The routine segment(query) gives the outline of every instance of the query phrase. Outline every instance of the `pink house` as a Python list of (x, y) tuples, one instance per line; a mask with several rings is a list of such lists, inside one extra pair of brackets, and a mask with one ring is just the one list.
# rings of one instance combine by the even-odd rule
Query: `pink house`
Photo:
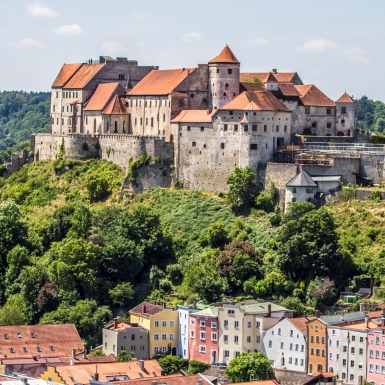
[(371, 383), (374, 385), (385, 385), (385, 318), (381, 318), (381, 327), (373, 330), (368, 333), (368, 337), (367, 344), (368, 342), (367, 353), (367, 375), (366, 381)]
[(190, 314), (189, 319), (189, 360), (196, 360), (210, 364), (217, 361), (218, 353), (218, 309), (214, 307), (210, 307), (195, 313)]

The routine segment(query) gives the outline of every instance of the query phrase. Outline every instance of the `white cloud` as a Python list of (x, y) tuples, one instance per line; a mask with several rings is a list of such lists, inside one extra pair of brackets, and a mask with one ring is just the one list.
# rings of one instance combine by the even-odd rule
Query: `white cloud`
[(332, 41), (323, 38), (319, 38), (319, 39), (310, 40), (302, 46), (298, 48), (299, 51), (304, 52), (323, 52), (327, 50), (334, 50), (338, 48), (338, 45)]
[(103, 44), (101, 48), (102, 48), (103, 52), (110, 54), (117, 54), (128, 53), (128, 51), (126, 47), (119, 43), (115, 42), (107, 42)]
[(254, 39), (252, 39), (248, 41), (248, 44), (251, 45), (266, 45), (268, 43), (266, 39), (258, 38)]
[(46, 17), (51, 18), (60, 16), (53, 10), (53, 9), (43, 5), (43, 4), (38, 2), (34, 2), (34, 3), (27, 4), (27, 9), (31, 16), (36, 17)]
[(202, 40), (202, 35), (198, 33), (194, 32), (190, 32), (182, 36), (182, 41), (186, 42), (186, 43), (198, 41)]
[(318, 52), (318, 53), (327, 51), (336, 54), (348, 57), (352, 61), (356, 63), (363, 64), (367, 64), (371, 61), (364, 56), (364, 52), (360, 47), (356, 46), (346, 47), (342, 47), (333, 41), (322, 38), (311, 40), (302, 46), (298, 47), (297, 51), (304, 52)]
[(57, 34), (62, 35), (82, 35), (85, 33), (81, 26), (77, 24), (73, 24), (69, 25), (63, 25), (56, 28), (54, 32)]
[(40, 48), (44, 46), (41, 42), (38, 41), (31, 38), (26, 38), (21, 40), (15, 41), (10, 41), (9, 44), (15, 47), (22, 48)]

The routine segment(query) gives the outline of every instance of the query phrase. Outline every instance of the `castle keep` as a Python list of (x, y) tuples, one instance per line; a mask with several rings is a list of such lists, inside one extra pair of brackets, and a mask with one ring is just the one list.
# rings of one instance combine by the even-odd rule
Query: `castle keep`
[[(354, 142), (356, 135), (356, 104), (346, 92), (335, 102), (313, 84), (304, 84), (296, 72), (280, 72), (275, 69), (269, 72), (241, 72), (240, 63), (227, 45), (218, 55), (206, 64), (200, 64), (195, 68), (161, 70), (157, 67), (139, 66), (137, 62), (121, 58), (102, 57), (97, 61), (92, 60), (82, 64), (64, 64), (52, 86), (50, 126), (47, 134), (34, 134), (31, 139), (31, 147), (35, 154), (35, 160), (55, 158), (63, 141), (67, 157), (81, 159), (96, 156), (113, 161), (127, 171), (129, 158), (135, 159), (145, 152), (161, 161), (151, 172), (143, 173), (152, 182), (141, 182), (143, 188), (169, 185), (174, 178), (180, 180), (186, 188), (225, 191), (227, 177), (236, 167), (250, 166), (257, 177), (257, 181), (262, 188), (272, 179), (281, 190), (302, 169), (313, 175), (339, 175), (342, 182), (355, 182), (356, 175), (367, 175), (374, 180), (382, 180), (383, 153), (365, 154), (371, 159), (363, 161), (364, 156), (346, 156), (346, 144)], [(343, 155), (326, 156), (331, 143), (341, 143)], [(317, 150), (319, 143), (326, 147), (322, 150)]]

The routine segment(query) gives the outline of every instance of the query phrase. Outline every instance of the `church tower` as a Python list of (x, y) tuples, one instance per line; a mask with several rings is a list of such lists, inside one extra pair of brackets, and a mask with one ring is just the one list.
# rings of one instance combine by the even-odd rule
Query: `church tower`
[(240, 63), (227, 45), (226, 45), (218, 56), (208, 62), (209, 66), (209, 77), (210, 81), (209, 86), (210, 102), (210, 107), (214, 109), (218, 109), (229, 102), (239, 94)]

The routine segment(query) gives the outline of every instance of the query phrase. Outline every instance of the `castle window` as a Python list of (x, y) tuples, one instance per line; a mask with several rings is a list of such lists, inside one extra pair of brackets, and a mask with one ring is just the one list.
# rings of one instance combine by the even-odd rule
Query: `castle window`
[(341, 119), (341, 124), (344, 124), (345, 123), (345, 119)]
[(228, 82), (227, 84), (226, 82), (225, 87), (228, 88), (229, 86)]
[(55, 112), (55, 105), (53, 105), (53, 112)]
[(152, 101), (149, 101), (149, 107), (153, 106), (152, 105)]
[(166, 118), (165, 114), (163, 114), (163, 122), (165, 122)]
[(56, 92), (56, 98), (58, 98), (58, 92)]
[(257, 131), (257, 125), (252, 125), (252, 131)]
[(245, 125), (244, 127), (244, 131), (248, 131), (248, 125)]
[(191, 127), (189, 126), (187, 126), (187, 131), (190, 131), (191, 129)]
[(119, 80), (124, 80), (125, 76), (124, 74), (119, 74)]
[(287, 125), (284, 125), (284, 132), (287, 132)]
[(135, 118), (135, 125), (137, 125), (137, 118)]
[[(219, 68), (217, 68), (216, 73), (219, 73)], [(214, 84), (213, 83), (213, 85), (214, 85)]]
[(233, 111), (229, 111), (229, 115), (233, 115)]
[(316, 128), (317, 126), (317, 122), (312, 122), (312, 128)]
[(203, 148), (206, 148), (206, 144), (203, 144)]
[(331, 123), (327, 123), (327, 128), (331, 128)]
[(305, 114), (310, 114), (310, 109), (311, 108), (307, 107), (305, 109)]
[(296, 198), (294, 196), (292, 199), (292, 202), (296, 202)]
[(59, 118), (57, 118), (57, 125), (59, 125)]
[(179, 107), (183, 107), (183, 100), (181, 99), (179, 99), (178, 104)]
[(221, 149), (224, 149), (225, 148), (225, 144), (223, 143), (221, 143), (220, 146)]
[(276, 125), (276, 132), (279, 132), (279, 125)]
[(228, 74), (232, 74), (232, 69), (228, 69), (227, 72)]
[(329, 115), (331, 114), (331, 109), (329, 108), (326, 109), (326, 114)]
[(202, 98), (202, 103), (206, 104), (207, 103), (207, 99), (205, 97), (203, 100)]
[(145, 123), (147, 126), (148, 124), (148, 118), (146, 118)]
[(342, 114), (346, 114), (346, 107), (341, 107), (341, 112)]
[(224, 131), (227, 131), (228, 127), (228, 125), (226, 124), (224, 124)]
[(143, 121), (142, 117), (141, 119), (140, 117), (140, 125), (142, 125)]
[(238, 131), (238, 125), (234, 125), (234, 131)]
[(114, 133), (117, 133), (118, 131), (118, 123), (116, 120), (114, 123)]
[(264, 132), (267, 132), (267, 125), (264, 125)]
[(204, 132), (204, 127), (200, 127), (200, 131), (203, 132)]
[(234, 98), (236, 95), (234, 92), (233, 94)]
[(250, 146), (250, 150), (257, 150), (258, 149), (258, 145), (256, 144), (251, 143)]
[(222, 95), (225, 96), (226, 96), (226, 92)]
[(76, 92), (76, 98), (78, 98), (78, 92)]
[(196, 147), (196, 142), (192, 142), (192, 147)]
[(86, 125), (88, 125), (88, 116), (86, 116)]
[(154, 121), (153, 116), (151, 119), (151, 127), (153, 127), (154, 123), (153, 125)]
[(191, 100), (192, 98), (193, 100), (195, 96), (192, 92), (190, 95)]

